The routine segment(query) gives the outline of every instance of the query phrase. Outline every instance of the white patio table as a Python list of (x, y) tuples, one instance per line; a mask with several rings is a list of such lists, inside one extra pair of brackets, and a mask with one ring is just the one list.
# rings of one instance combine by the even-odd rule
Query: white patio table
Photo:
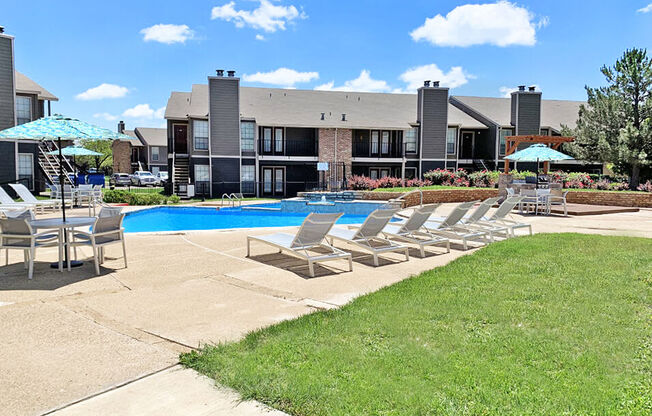
[[(68, 230), (80, 227), (91, 226), (95, 223), (97, 217), (92, 217), (69, 217), (64, 220), (60, 218), (36, 219), (29, 222), (33, 229), (56, 229), (59, 233), (63, 233), (63, 239), (59, 238), (60, 244), (65, 245), (63, 247), (65, 254), (64, 262), (68, 264), (68, 270), (72, 267), (79, 267), (84, 263), (80, 261), (72, 261), (68, 262), (69, 256), (69, 249), (67, 241)], [(50, 265), (53, 268), (58, 268), (58, 262)]]

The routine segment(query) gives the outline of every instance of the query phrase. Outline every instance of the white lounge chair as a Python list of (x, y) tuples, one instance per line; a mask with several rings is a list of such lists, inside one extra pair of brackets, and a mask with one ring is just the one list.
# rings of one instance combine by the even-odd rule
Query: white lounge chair
[(24, 209), (28, 208), (31, 209), (35, 209), (36, 205), (32, 203), (22, 202), (18, 202), (14, 201), (12, 197), (0, 186), (0, 206), (11, 209), (11, 208)]
[[(299, 230), (295, 235), (284, 233), (276, 233), (267, 235), (255, 236), (247, 236), (247, 257), (250, 257), (250, 242), (257, 241), (270, 245), (279, 249), (279, 252), (284, 251), (308, 262), (309, 272), (310, 276), (314, 278), (314, 263), (318, 263), (340, 259), (348, 259), (349, 265), (349, 271), (352, 271), (352, 255), (336, 248), (329, 244), (326, 236), (336, 222), (343, 213), (329, 214), (325, 214), (311, 213), (304, 221)], [(325, 249), (328, 253), (317, 253), (311, 254), (311, 252), (319, 248)]]
[(397, 211), (392, 209), (377, 209), (367, 216), (363, 224), (357, 229), (332, 228), (328, 234), (332, 245), (335, 238), (336, 239), (356, 246), (371, 253), (373, 257), (374, 266), (379, 266), (378, 255), (387, 252), (404, 252), (407, 261), (409, 258), (409, 248), (404, 245), (398, 244), (390, 240), (380, 237), (380, 233), (389, 222)]
[(104, 247), (111, 244), (121, 243), (123, 252), (124, 265), (127, 269), (127, 262), (126, 249), (122, 224), (125, 214), (119, 213), (116, 215), (100, 215), (95, 222), (90, 231), (84, 231), (76, 229), (70, 231), (69, 246), (74, 248), (74, 258), (77, 259), (77, 254), (76, 247), (85, 245), (92, 247), (93, 254), (96, 273), (100, 274), (99, 265), (104, 262)]
[(9, 258), (9, 250), (22, 250), (24, 254), (24, 258), (25, 268), (28, 269), (28, 279), (32, 279), (35, 254), (37, 248), (50, 247), (59, 247), (59, 271), (63, 270), (62, 256), (63, 246), (61, 243), (61, 232), (54, 233), (50, 231), (40, 233), (36, 233), (32, 228), (29, 222), (33, 215), (31, 211), (24, 211), (23, 215), (16, 218), (0, 218), (0, 249), (6, 249), (6, 264), (8, 264)]
[(446, 237), (450, 239), (462, 241), (464, 250), (467, 250), (469, 241), (480, 241), (484, 244), (494, 240), (488, 232), (470, 228), (460, 223), (462, 219), (472, 207), (476, 201), (471, 201), (462, 203), (455, 207), (451, 213), (442, 221), (433, 220), (431, 219), (423, 225), (430, 233)]
[(45, 200), (38, 200), (29, 190), (29, 189), (22, 184), (9, 184), (14, 190), (22, 200), (23, 202), (33, 204), (37, 208), (43, 208), (41, 209), (50, 208), (55, 210), (60, 207), (61, 201), (49, 199)]
[(527, 228), (529, 232), (529, 235), (532, 235), (532, 229), (531, 224), (521, 222), (506, 218), (510, 213), (521, 201), (523, 197), (519, 196), (514, 196), (512, 197), (508, 197), (497, 209), (494, 213), (485, 220), (478, 221), (481, 224), (504, 226), (510, 230), (512, 236), (515, 237), (515, 230), (521, 228)]
[(384, 236), (414, 244), (419, 246), (421, 257), (425, 257), (425, 246), (442, 245), (446, 247), (447, 252), (450, 252), (450, 243), (449, 239), (444, 237), (435, 235), (428, 232), (423, 226), (425, 223), (440, 204), (430, 204), (415, 209), (408, 219), (401, 223), (397, 224), (388, 223), (382, 230)]
[(497, 236), (508, 238), (511, 236), (510, 230), (507, 226), (496, 224), (483, 223), (482, 220), (487, 220), (486, 215), (498, 200), (501, 197), (493, 197), (485, 200), (469, 215), (464, 217), (460, 222), (466, 227), (489, 233), (492, 239)]

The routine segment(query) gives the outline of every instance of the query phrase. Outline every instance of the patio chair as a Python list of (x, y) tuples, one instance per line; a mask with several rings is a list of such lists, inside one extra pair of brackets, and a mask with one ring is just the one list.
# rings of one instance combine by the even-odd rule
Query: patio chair
[(564, 211), (564, 216), (568, 216), (567, 203), (566, 198), (569, 191), (564, 191), (559, 188), (551, 188), (548, 197), (548, 207), (555, 206), (563, 205)]
[(38, 200), (25, 185), (21, 184), (9, 184), (14, 190), (22, 200), (23, 202), (27, 203), (34, 204), (35, 208), (39, 208), (39, 207), (43, 209), (48, 208), (55, 210), (59, 208), (61, 203), (60, 201), (49, 199), (51, 200)]
[[(307, 261), (309, 269), (310, 276), (314, 278), (314, 263), (318, 263), (340, 259), (348, 259), (349, 265), (349, 271), (352, 271), (352, 255), (336, 248), (329, 244), (326, 236), (342, 213), (328, 214), (323, 214), (311, 213), (304, 221), (297, 233), (294, 235), (286, 233), (277, 233), (259, 236), (247, 236), (247, 257), (250, 257), (250, 243), (253, 241), (261, 242), (277, 248), (280, 252), (284, 251), (292, 255)], [(325, 249), (328, 253), (318, 253), (312, 254), (309, 252), (320, 248)]]
[(384, 236), (414, 244), (419, 246), (421, 258), (425, 257), (425, 246), (442, 245), (446, 247), (447, 253), (450, 252), (450, 239), (429, 233), (423, 226), (431, 215), (441, 204), (432, 204), (423, 206), (414, 210), (410, 216), (406, 221), (399, 224), (395, 224), (389, 223), (383, 228), (382, 232)]
[(424, 226), (430, 233), (456, 240), (461, 240), (463, 245), (464, 250), (468, 250), (468, 242), (481, 240), (483, 244), (493, 240), (492, 236), (487, 232), (471, 228), (460, 223), (462, 219), (477, 201), (471, 201), (462, 203), (455, 207), (451, 213), (446, 218), (441, 221), (429, 219), (425, 222)]
[(541, 208), (545, 214), (548, 212), (547, 193), (549, 192), (540, 192), (545, 190), (533, 189), (521, 189), (520, 194), (523, 198), (519, 204), (519, 210), (522, 215), (523, 211), (523, 207), (525, 207), (525, 212), (530, 213), (531, 209), (534, 208), (533, 212), (536, 216), (540, 211)]
[(387, 252), (403, 252), (408, 262), (409, 258), (409, 248), (406, 246), (381, 237), (380, 234), (384, 228), (389, 222), (397, 211), (392, 209), (377, 209), (368, 215), (363, 224), (357, 229), (332, 228), (327, 236), (333, 245), (334, 239), (353, 245), (366, 251), (370, 252), (373, 257), (373, 263), (376, 268), (379, 264), (378, 255)]
[(24, 258), (25, 268), (28, 269), (28, 279), (32, 279), (36, 249), (47, 247), (58, 247), (59, 251), (59, 271), (63, 270), (62, 256), (63, 250), (63, 243), (60, 232), (56, 233), (49, 231), (37, 233), (33, 230), (29, 222), (33, 216), (32, 211), (25, 211), (15, 218), (0, 218), (0, 249), (6, 249), (6, 265), (9, 261), (9, 250), (22, 250), (24, 254)]
[(104, 262), (104, 247), (108, 245), (120, 243), (122, 245), (124, 265), (127, 269), (127, 263), (126, 248), (122, 224), (125, 214), (118, 214), (116, 215), (98, 217), (91, 229), (87, 231), (83, 231), (79, 229), (74, 229), (70, 231), (69, 246), (73, 247), (75, 261), (77, 258), (77, 252), (76, 248), (79, 246), (88, 246), (92, 247), (96, 274), (100, 274), (99, 265)]
[[(61, 189), (59, 185), (51, 184), (53, 185), (47, 185), (50, 190), (50, 200), (55, 200), (61, 203), (61, 196), (60, 189)], [(74, 201), (72, 200), (70, 195), (68, 195), (65, 200), (66, 207), (69, 207), (68, 206), (72, 208), (73, 204)]]
[(513, 238), (515, 235), (515, 230), (521, 228), (526, 228), (529, 230), (529, 234), (532, 235), (532, 229), (531, 224), (518, 221), (506, 218), (515, 207), (521, 202), (522, 196), (514, 196), (506, 199), (497, 209), (494, 213), (485, 220), (478, 221), (481, 224), (498, 225), (507, 227), (510, 231)]

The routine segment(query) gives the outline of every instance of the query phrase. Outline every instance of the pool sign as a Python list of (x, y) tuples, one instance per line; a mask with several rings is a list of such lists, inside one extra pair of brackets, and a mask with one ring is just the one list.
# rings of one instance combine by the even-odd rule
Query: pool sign
[(317, 166), (317, 170), (320, 171), (327, 171), (329, 170), (329, 166), (328, 162), (318, 162)]

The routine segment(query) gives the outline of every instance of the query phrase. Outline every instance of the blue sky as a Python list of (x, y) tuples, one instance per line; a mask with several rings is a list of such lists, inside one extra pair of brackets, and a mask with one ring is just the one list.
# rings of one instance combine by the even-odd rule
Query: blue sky
[(586, 1), (473, 2), (469, 1), (301, 0), (127, 1), (33, 1), (27, 10), (21, 0), (2, 0), (1, 21), (7, 33), (15, 36), (16, 68), (60, 97), (52, 110), (114, 128), (118, 119), (124, 119), (128, 127), (163, 125), (162, 112), (171, 91), (189, 91), (192, 83), (202, 83), (219, 68), (236, 70), (244, 85), (300, 88), (341, 89), (393, 92), (412, 92), (425, 79), (440, 80), (456, 95), (501, 96), (518, 84), (538, 85), (546, 98), (584, 100), (584, 85), (600, 85), (604, 80), (598, 69), (604, 64), (612, 64), (628, 47), (652, 48), (652, 0)]

